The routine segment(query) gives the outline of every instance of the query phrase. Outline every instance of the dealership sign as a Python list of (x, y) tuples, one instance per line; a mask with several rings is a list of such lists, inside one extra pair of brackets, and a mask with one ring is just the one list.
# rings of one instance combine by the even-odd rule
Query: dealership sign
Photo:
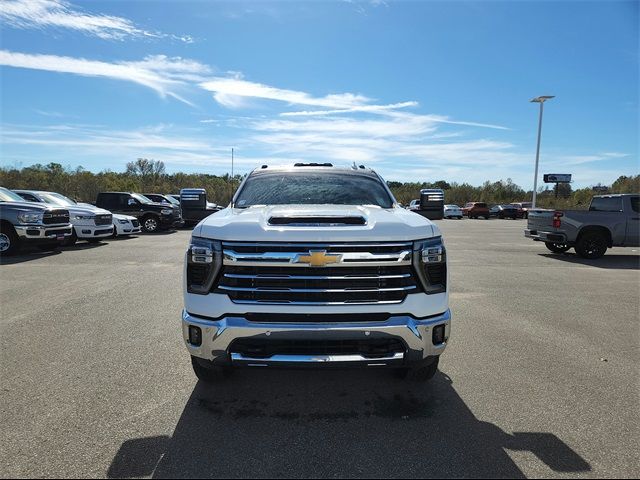
[(571, 174), (544, 174), (543, 179), (545, 183), (570, 183), (571, 181)]

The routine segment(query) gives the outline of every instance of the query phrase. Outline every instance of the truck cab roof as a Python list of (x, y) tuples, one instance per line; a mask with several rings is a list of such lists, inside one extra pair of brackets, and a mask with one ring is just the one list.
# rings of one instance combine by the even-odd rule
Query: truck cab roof
[(265, 173), (284, 172), (309, 171), (321, 171), (337, 173), (352, 174), (362, 174), (377, 177), (376, 171), (363, 165), (354, 165), (350, 167), (339, 167), (329, 163), (316, 163), (318, 162), (302, 163), (299, 162), (292, 165), (263, 165), (254, 169), (251, 174)]

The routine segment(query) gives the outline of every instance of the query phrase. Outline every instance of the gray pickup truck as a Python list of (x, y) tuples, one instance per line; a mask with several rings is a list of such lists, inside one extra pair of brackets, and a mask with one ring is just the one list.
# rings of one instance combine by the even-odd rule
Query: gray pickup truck
[(0, 257), (18, 253), (21, 247), (25, 245), (34, 245), (44, 250), (51, 250), (60, 245), (62, 241), (71, 236), (72, 230), (68, 209), (54, 208), (47, 205), (24, 201), (20, 196), (0, 186)]
[(579, 256), (589, 259), (596, 259), (602, 257), (610, 247), (640, 247), (640, 194), (620, 194), (610, 195), (594, 196), (587, 211), (581, 210), (558, 211), (538, 209), (529, 211), (527, 228), (524, 235), (534, 240), (544, 242), (548, 249), (555, 253), (563, 253), (573, 247)]

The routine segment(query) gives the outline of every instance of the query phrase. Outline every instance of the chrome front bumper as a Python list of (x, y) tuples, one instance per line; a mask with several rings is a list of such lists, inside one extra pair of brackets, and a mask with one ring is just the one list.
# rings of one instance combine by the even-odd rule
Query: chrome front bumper
[[(423, 319), (418, 319), (405, 315), (395, 315), (382, 322), (377, 321), (345, 323), (341, 322), (305, 323), (261, 323), (247, 320), (241, 316), (226, 316), (216, 320), (206, 319), (183, 311), (182, 326), (184, 340), (190, 355), (221, 365), (246, 366), (294, 366), (317, 365), (348, 366), (396, 366), (418, 364), (441, 354), (445, 349), (450, 333), (451, 315), (448, 309), (445, 313)], [(402, 341), (407, 349), (401, 353), (393, 353), (385, 357), (366, 357), (359, 354), (324, 355), (275, 355), (265, 358), (255, 358), (247, 357), (230, 349), (234, 340), (243, 338), (281, 340), (336, 340), (397, 339)], [(189, 329), (191, 325), (199, 327), (202, 332), (202, 344), (197, 347), (189, 342)], [(438, 325), (445, 325), (445, 342), (434, 345), (432, 341), (432, 329)]]
[(18, 225), (14, 226), (16, 233), (21, 239), (30, 240), (56, 240), (60, 236), (64, 236), (64, 238), (71, 236), (72, 230), (72, 226), (69, 224), (64, 226), (56, 225), (49, 226), (45, 225)]
[(78, 238), (82, 239), (101, 238), (108, 237), (113, 234), (113, 229), (116, 228), (113, 224), (108, 224), (106, 225), (74, 225), (75, 232)]

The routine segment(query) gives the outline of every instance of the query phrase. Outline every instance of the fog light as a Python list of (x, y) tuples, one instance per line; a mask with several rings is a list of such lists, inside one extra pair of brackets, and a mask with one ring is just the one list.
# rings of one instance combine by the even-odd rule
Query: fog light
[(445, 325), (439, 325), (433, 328), (432, 336), (433, 344), (435, 345), (443, 343), (445, 339)]
[(200, 346), (202, 343), (202, 335), (201, 330), (199, 327), (195, 326), (189, 326), (189, 343), (192, 345), (196, 346)]

